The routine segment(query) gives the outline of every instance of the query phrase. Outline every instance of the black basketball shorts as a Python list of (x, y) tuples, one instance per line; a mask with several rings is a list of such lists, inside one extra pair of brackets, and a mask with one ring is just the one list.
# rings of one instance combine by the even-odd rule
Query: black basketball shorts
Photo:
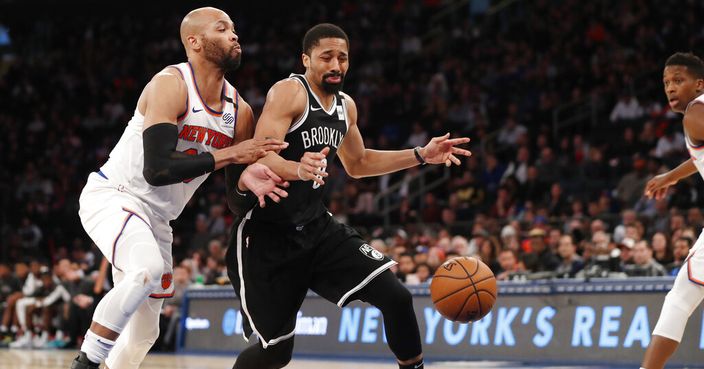
[(263, 347), (276, 344), (294, 335), (297, 314), (309, 289), (341, 308), (350, 302), (350, 296), (364, 287), (374, 278), (396, 263), (367, 244), (353, 228), (337, 222), (329, 213), (325, 213), (303, 227), (285, 227), (249, 219), (249, 214), (234, 227), (227, 254), (228, 273), (236, 294), (240, 297), (245, 339), (256, 333)]

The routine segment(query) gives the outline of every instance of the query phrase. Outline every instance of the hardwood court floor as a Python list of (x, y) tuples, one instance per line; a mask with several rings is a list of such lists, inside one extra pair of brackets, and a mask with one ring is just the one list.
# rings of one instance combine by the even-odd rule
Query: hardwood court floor
[[(72, 350), (20, 350), (0, 349), (0, 369), (68, 369), (73, 358), (77, 353)], [(140, 369), (231, 369), (235, 358), (224, 356), (194, 355), (154, 354), (149, 354)], [(392, 362), (315, 360), (295, 358), (286, 368), (295, 369), (365, 369), (369, 368), (382, 369), (396, 369), (399, 367)], [(604, 367), (552, 366), (543, 367), (522, 365), (517, 363), (485, 362), (436, 362), (425, 365), (429, 369), (457, 369), (461, 368), (474, 369), (482, 368), (511, 369), (523, 369), (528, 368), (541, 369), (605, 369)]]

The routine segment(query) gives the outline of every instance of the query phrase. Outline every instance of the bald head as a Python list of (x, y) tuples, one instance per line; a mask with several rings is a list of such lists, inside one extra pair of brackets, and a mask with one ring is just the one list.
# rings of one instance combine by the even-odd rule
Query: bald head
[(189, 37), (204, 34), (207, 27), (218, 21), (225, 21), (229, 23), (227, 27), (231, 26), (232, 21), (228, 15), (223, 11), (219, 9), (211, 7), (204, 7), (193, 10), (186, 15), (182, 21), (180, 28), (180, 35), (182, 43), (188, 53), (189, 47)]

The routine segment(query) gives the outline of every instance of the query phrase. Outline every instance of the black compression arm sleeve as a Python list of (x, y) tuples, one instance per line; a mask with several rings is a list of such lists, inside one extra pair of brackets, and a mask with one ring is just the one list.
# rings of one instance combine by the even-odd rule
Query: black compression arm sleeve
[(215, 163), (213, 155), (207, 152), (196, 155), (190, 155), (176, 151), (178, 132), (176, 125), (169, 123), (159, 123), (147, 128), (143, 133), (144, 163), (143, 176), (149, 184), (155, 186), (161, 186), (173, 184), (214, 171)]

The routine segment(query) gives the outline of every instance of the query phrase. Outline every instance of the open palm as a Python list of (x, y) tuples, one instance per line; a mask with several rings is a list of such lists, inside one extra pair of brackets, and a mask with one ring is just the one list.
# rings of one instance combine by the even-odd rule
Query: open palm
[(283, 189), (289, 186), (289, 183), (277, 175), (266, 166), (259, 163), (253, 163), (247, 167), (241, 176), (241, 181), (251, 192), (257, 196), (261, 208), (265, 206), (265, 197), (270, 197), (273, 201), (278, 202), (283, 198), (287, 197), (288, 193)]
[(457, 156), (459, 155), (468, 157), (472, 155), (470, 151), (455, 147), (458, 145), (470, 142), (470, 139), (466, 137), (450, 139), (450, 134), (448, 133), (443, 136), (431, 138), (431, 140), (423, 149), (422, 155), (425, 161), (430, 164), (440, 164), (444, 163), (447, 167), (453, 164), (460, 165), (461, 163)]

